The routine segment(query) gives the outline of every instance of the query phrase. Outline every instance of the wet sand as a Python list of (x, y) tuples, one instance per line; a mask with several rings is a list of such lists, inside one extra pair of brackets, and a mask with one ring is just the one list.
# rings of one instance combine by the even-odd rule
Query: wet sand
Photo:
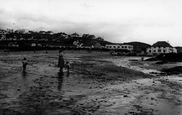
[[(141, 61), (139, 57), (112, 57), (106, 52), (94, 52), (90, 53), (83, 51), (66, 51), (64, 56), (66, 60), (70, 61), (71, 65), (70, 75), (64, 69), (64, 74), (59, 73), (59, 68), (57, 67), (58, 57), (58, 51), (49, 51), (47, 55), (44, 51), (39, 51), (35, 53), (31, 52), (15, 52), (8, 54), (9, 55), (1, 53), (0, 58), (0, 114), (9, 115), (69, 115), (133, 115), (182, 115), (182, 90), (181, 92), (182, 84), (182, 79), (181, 75), (176, 75), (166, 76), (160, 75), (160, 71), (164, 66), (155, 65), (154, 62), (149, 62)], [(27, 67), (27, 73), (22, 72), (22, 62), (23, 56), (27, 58), (29, 63)]]

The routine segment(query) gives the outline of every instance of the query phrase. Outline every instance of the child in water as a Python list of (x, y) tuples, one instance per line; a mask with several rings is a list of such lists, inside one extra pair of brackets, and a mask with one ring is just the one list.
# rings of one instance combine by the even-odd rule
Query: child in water
[(65, 67), (67, 71), (67, 73), (69, 73), (70, 65), (70, 64), (67, 60), (65, 66)]
[(62, 74), (63, 73), (64, 61), (63, 55), (61, 49), (59, 52), (58, 67), (61, 69), (59, 70)]
[(25, 72), (26, 71), (26, 67), (28, 63), (25, 57), (22, 62), (23, 66), (23, 71)]

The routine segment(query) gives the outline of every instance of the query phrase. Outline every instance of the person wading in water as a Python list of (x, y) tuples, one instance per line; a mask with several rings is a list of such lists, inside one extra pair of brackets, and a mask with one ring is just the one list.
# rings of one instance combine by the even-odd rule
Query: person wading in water
[(63, 72), (64, 64), (64, 60), (63, 55), (61, 50), (59, 50), (59, 55), (58, 66), (60, 69), (59, 70), (62, 74)]
[(23, 72), (26, 72), (26, 67), (28, 63), (25, 57), (22, 62), (23, 66)]

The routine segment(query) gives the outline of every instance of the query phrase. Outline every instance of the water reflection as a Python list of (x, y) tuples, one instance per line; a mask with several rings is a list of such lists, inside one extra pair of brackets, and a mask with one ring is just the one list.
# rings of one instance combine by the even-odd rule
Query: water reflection
[(19, 81), (20, 79), (20, 86), (22, 91), (24, 91), (28, 90), (29, 86), (28, 77), (26, 76), (28, 76), (26, 71), (22, 71), (22, 77), (20, 77)]
[(58, 72), (58, 78), (57, 76), (58, 80), (58, 90), (61, 90), (62, 89), (63, 81), (63, 77), (64, 73), (62, 72)]
[(22, 77), (26, 77), (26, 71), (22, 71)]

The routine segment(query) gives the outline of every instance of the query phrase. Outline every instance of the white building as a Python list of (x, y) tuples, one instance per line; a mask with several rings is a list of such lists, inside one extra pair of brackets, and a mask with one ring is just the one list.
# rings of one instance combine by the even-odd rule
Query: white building
[(19, 29), (15, 30), (15, 33), (26, 34), (24, 33), (29, 33), (29, 30), (27, 29)]
[(149, 48), (148, 47), (146, 52), (151, 55), (155, 54), (168, 53), (177, 53), (177, 52), (176, 48), (172, 47), (168, 42), (163, 41), (159, 41), (154, 44)]
[(110, 49), (114, 49), (112, 50), (117, 49), (123, 49), (131, 51), (133, 50), (133, 45), (125, 44), (106, 44), (105, 48)]

